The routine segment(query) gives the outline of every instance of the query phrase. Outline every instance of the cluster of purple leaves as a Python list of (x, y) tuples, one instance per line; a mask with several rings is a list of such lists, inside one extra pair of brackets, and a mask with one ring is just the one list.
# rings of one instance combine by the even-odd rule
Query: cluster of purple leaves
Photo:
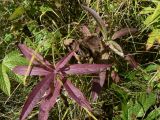
[[(109, 67), (110, 69), (111, 65), (103, 64), (74, 64), (68, 65), (69, 60), (75, 55), (75, 51), (72, 51), (67, 55), (57, 62), (55, 66), (50, 63), (46, 60), (39, 54), (34, 51), (23, 44), (19, 44), (18, 46), (20, 49), (22, 53), (29, 61), (33, 60), (32, 63), (33, 63), (31, 67), (27, 66), (16, 66), (13, 70), (16, 74), (23, 75), (31, 76), (35, 75), (40, 76), (43, 78), (33, 89), (31, 93), (29, 95), (22, 109), (21, 115), (20, 116), (20, 120), (24, 120), (31, 112), (37, 103), (40, 102), (40, 109), (38, 117), (39, 120), (47, 120), (49, 115), (49, 112), (51, 109), (55, 104), (57, 99), (60, 95), (62, 91), (63, 87), (68, 93), (68, 96), (71, 98), (78, 104), (82, 107), (87, 109), (90, 111), (92, 111), (91, 105), (84, 95), (78, 88), (73, 85), (71, 81), (67, 79), (68, 75), (99, 74), (99, 79), (95, 80), (93, 85), (95, 86), (97, 85), (101, 87), (103, 86), (105, 79), (105, 72)], [(93, 96), (94, 100), (97, 96), (97, 92), (99, 91), (93, 91)], [(34, 55), (34, 60), (33, 58)]]

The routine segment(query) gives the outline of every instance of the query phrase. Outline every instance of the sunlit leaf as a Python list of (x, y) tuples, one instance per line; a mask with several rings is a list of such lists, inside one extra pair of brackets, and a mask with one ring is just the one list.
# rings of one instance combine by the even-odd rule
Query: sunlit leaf
[(50, 7), (45, 5), (43, 5), (40, 7), (40, 11), (43, 13), (40, 15), (40, 21), (42, 17), (46, 12), (50, 12), (49, 11), (54, 13), (57, 17), (59, 17), (57, 13)]
[(154, 10), (153, 14), (149, 15), (144, 22), (144, 24), (148, 26), (149, 25), (154, 24), (152, 23), (158, 22), (158, 20), (160, 16), (160, 3), (157, 4), (159, 5), (157, 5), (155, 10)]
[(9, 18), (9, 20), (13, 20), (18, 18), (22, 16), (25, 12), (25, 10), (24, 6), (18, 6)]
[(153, 46), (156, 41), (157, 41), (159, 45), (160, 43), (160, 29), (154, 29), (149, 35), (149, 37), (146, 44), (146, 50), (148, 50)]
[(8, 76), (6, 72), (6, 67), (5, 66), (1, 64), (0, 67), (0, 88), (6, 95), (10, 96), (10, 82)]
[(149, 7), (144, 7), (142, 11), (141, 10), (140, 14), (144, 14), (153, 13), (155, 10), (155, 8)]

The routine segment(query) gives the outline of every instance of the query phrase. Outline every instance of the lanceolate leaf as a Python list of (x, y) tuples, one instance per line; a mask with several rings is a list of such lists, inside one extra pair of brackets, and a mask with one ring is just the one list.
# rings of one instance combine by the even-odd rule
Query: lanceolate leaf
[(86, 6), (82, 5), (81, 5), (83, 9), (84, 9), (90, 13), (94, 18), (98, 24), (100, 28), (103, 35), (104, 39), (106, 39), (106, 35), (107, 33), (104, 22), (98, 14), (97, 12), (96, 12), (92, 9)]
[(94, 101), (95, 100), (98, 98), (98, 94), (99, 94), (105, 82), (106, 77), (106, 73), (107, 71), (106, 70), (99, 73), (99, 78), (93, 79), (92, 91), (92, 95)]
[(25, 12), (25, 10), (24, 6), (18, 6), (9, 18), (9, 20), (13, 20), (17, 18), (22, 16)]
[(117, 54), (122, 57), (124, 57), (124, 54), (122, 49), (119, 44), (114, 41), (108, 41), (107, 44), (111, 50), (112, 50)]
[(81, 91), (70, 82), (72, 81), (66, 80), (64, 84), (64, 88), (65, 88), (71, 98), (75, 100), (80, 106), (86, 108), (90, 111), (92, 110), (92, 109), (89, 103)]
[(128, 34), (137, 32), (137, 29), (135, 28), (125, 28), (121, 29), (113, 34), (112, 39), (113, 40), (117, 39), (118, 38), (122, 37)]
[(65, 68), (64, 72), (67, 74), (87, 74), (98, 73), (106, 70), (106, 69), (111, 67), (111, 65), (101, 64), (74, 64), (72, 65), (68, 66), (70, 67)]
[(158, 21), (160, 14), (160, 3), (158, 3), (155, 10), (154, 10), (153, 14), (149, 15), (144, 22), (145, 25), (147, 26), (153, 24), (153, 23), (158, 22)]
[[(43, 76), (47, 75), (52, 72), (44, 69), (45, 68), (37, 67), (32, 67), (29, 73), (30, 77), (32, 75), (36, 75)], [(28, 68), (28, 66), (18, 66), (14, 68), (13, 71), (18, 74), (21, 75), (26, 75)]]
[(18, 46), (25, 57), (29, 60), (31, 60), (33, 56), (35, 57), (33, 61), (34, 64), (39, 65), (40, 65), (40, 63), (43, 65), (49, 67), (47, 68), (51, 68), (49, 66), (51, 65), (48, 61), (44, 59), (41, 55), (37, 53), (33, 50), (29, 48), (25, 45), (23, 44), (19, 44)]
[(102, 89), (100, 85), (100, 81), (99, 78), (93, 78), (92, 81), (92, 93), (91, 94), (94, 102), (98, 97), (98, 95), (101, 90)]
[(28, 98), (25, 103), (23, 107), (22, 112), (20, 116), (20, 120), (25, 120), (25, 119), (30, 113), (34, 107), (37, 103), (38, 102), (39, 102), (42, 97), (47, 89), (48, 89), (50, 84), (53, 79), (54, 81), (55, 75), (55, 73), (50, 73), (50, 74), (45, 77), (45, 78), (36, 85), (28, 97)]
[(76, 52), (72, 51), (69, 53), (69, 54), (64, 57), (57, 63), (55, 68), (57, 69), (55, 70), (59, 70), (59, 69), (64, 67), (68, 62), (74, 54)]
[[(47, 120), (49, 115), (49, 112), (54, 105), (55, 105), (57, 98), (60, 94), (62, 85), (60, 82), (61, 81), (56, 80), (55, 82), (54, 89), (53, 95), (51, 92), (45, 99), (41, 104), (40, 107), (39, 117), (38, 115), (39, 119), (40, 120)], [(51, 97), (50, 94), (52, 95)], [(49, 99), (48, 97), (49, 96)]]
[(137, 68), (138, 67), (138, 63), (137, 63), (132, 55), (128, 54), (125, 56), (125, 61), (126, 59), (130, 66), (132, 66), (133, 68)]

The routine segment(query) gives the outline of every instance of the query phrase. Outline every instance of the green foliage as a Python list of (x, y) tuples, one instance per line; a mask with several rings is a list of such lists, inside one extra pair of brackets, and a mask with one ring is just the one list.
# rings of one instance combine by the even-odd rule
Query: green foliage
[(141, 94), (137, 96), (137, 99), (134, 104), (133, 101), (130, 101), (128, 105), (129, 105), (129, 111), (128, 109), (130, 120), (132, 116), (141, 117), (145, 116), (146, 111), (153, 105), (156, 103), (156, 95), (153, 93), (148, 94), (146, 93), (141, 93)]
[(20, 17), (25, 13), (25, 9), (24, 6), (18, 6), (8, 19), (11, 20), (12, 20), (16, 19)]
[(146, 119), (144, 120), (156, 120), (160, 119), (160, 108), (156, 108), (148, 114)]
[(157, 41), (159, 45), (160, 43), (160, 37), (159, 30), (160, 32), (158, 25), (159, 27), (160, 13), (160, 3), (156, 1), (152, 1), (155, 5), (156, 6), (155, 8), (149, 7), (144, 7), (144, 9), (139, 13), (142, 14), (146, 14), (148, 15), (146, 19), (144, 21), (144, 25), (147, 27), (151, 28), (152, 31), (149, 35), (149, 37), (146, 44), (146, 50), (148, 50), (152, 47), (156, 40)]
[(7, 74), (6, 71), (7, 68), (3, 65), (0, 65), (0, 69), (1, 67), (0, 72), (0, 87), (3, 92), (7, 95), (10, 96), (10, 82)]
[(146, 49), (148, 50), (152, 47), (155, 42), (159, 42), (157, 43), (160, 44), (160, 29), (153, 29), (151, 33), (150, 32), (149, 37), (146, 44)]
[(12, 72), (12, 70), (15, 66), (20, 65), (26, 65), (27, 63), (27, 61), (22, 57), (20, 55), (17, 51), (13, 51), (11, 52), (5, 56), (5, 57), (2, 62), (0, 68), (1, 66), (0, 74), (1, 78), (0, 79), (0, 88), (3, 92), (9, 96), (10, 96), (11, 87), (9, 77), (11, 77), (11, 79), (15, 80), (20, 83), (24, 83), (23, 78), (22, 76), (17, 75)]

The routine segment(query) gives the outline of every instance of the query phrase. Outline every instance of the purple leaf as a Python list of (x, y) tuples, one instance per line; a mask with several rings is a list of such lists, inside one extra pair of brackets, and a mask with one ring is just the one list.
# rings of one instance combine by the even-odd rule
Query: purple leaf
[(120, 78), (117, 72), (113, 70), (111, 73), (111, 77), (114, 82), (116, 83), (120, 82)]
[(99, 94), (105, 82), (106, 76), (106, 72), (108, 71), (103, 71), (99, 73), (99, 80), (98, 78), (94, 79), (93, 78), (92, 91), (92, 96), (94, 101), (98, 98), (98, 94)]
[(103, 71), (110, 67), (111, 67), (111, 65), (103, 64), (72, 64), (74, 65), (70, 65), (70, 66), (65, 68), (64, 71), (66, 74), (87, 74), (98, 73)]
[(80, 106), (86, 108), (90, 111), (92, 110), (92, 109), (89, 102), (87, 100), (81, 91), (72, 84), (71, 81), (67, 80), (64, 82), (64, 87), (68, 93), (70, 97), (76, 101)]
[(32, 56), (36, 57), (35, 58), (33, 61), (34, 64), (36, 65), (40, 65), (40, 63), (43, 64), (43, 65), (49, 67), (47, 68), (51, 68), (49, 66), (51, 65), (48, 61), (44, 59), (41, 55), (37, 53), (33, 50), (29, 48), (24, 44), (19, 44), (18, 46), (25, 57), (29, 60), (31, 60)]
[[(33, 75), (37, 75), (42, 76), (47, 75), (52, 72), (44, 69), (45, 68), (37, 67), (31, 67), (31, 71), (30, 69), (29, 74), (31, 77)], [(26, 75), (27, 73), (28, 67), (29, 66), (16, 66), (13, 70), (14, 72), (20, 75)], [(28, 76), (29, 75), (27, 75), (27, 76)]]
[(124, 28), (122, 29), (121, 29), (113, 34), (112, 39), (113, 40), (117, 39), (118, 38), (122, 37), (130, 33), (134, 33), (138, 31), (137, 30), (136, 28)]
[[(55, 104), (57, 99), (60, 94), (61, 89), (62, 85), (60, 82), (61, 81), (56, 80), (58, 81), (55, 81), (55, 83), (54, 88), (55, 88), (53, 93), (50, 93), (46, 98), (44, 101), (43, 100), (40, 106), (40, 108), (39, 117), (38, 115), (39, 119), (40, 120), (47, 120), (49, 115), (49, 112), (51, 109)], [(50, 95), (51, 94), (51, 97)]]
[(131, 54), (127, 54), (125, 57), (125, 59), (129, 64), (131, 66), (134, 68), (137, 68), (138, 67), (138, 63), (136, 62), (134, 58)]
[(93, 78), (92, 81), (92, 94), (91, 92), (92, 96), (94, 102), (98, 97), (98, 95), (102, 88), (101, 88), (100, 84), (100, 80), (97, 78)]
[(36, 85), (28, 97), (28, 98), (25, 103), (22, 110), (20, 117), (20, 120), (24, 120), (30, 113), (36, 104), (42, 97), (46, 91), (49, 87), (50, 84), (53, 79), (54, 81), (55, 75), (55, 73), (51, 73), (48, 75)]
[(64, 57), (57, 63), (55, 68), (57, 69), (55, 70), (59, 70), (59, 69), (64, 67), (68, 62), (74, 54), (76, 52), (72, 51), (69, 53), (69, 54)]
[(80, 31), (82, 32), (84, 37), (92, 36), (91, 35), (91, 34), (87, 26), (86, 25), (82, 25)]
[[(81, 6), (82, 8), (90, 13), (94, 18), (98, 24), (102, 31), (102, 34), (106, 34), (107, 33), (106, 30), (104, 21), (102, 19), (97, 12), (90, 8), (86, 6), (82, 5)], [(106, 35), (102, 36), (105, 37), (105, 36)]]

